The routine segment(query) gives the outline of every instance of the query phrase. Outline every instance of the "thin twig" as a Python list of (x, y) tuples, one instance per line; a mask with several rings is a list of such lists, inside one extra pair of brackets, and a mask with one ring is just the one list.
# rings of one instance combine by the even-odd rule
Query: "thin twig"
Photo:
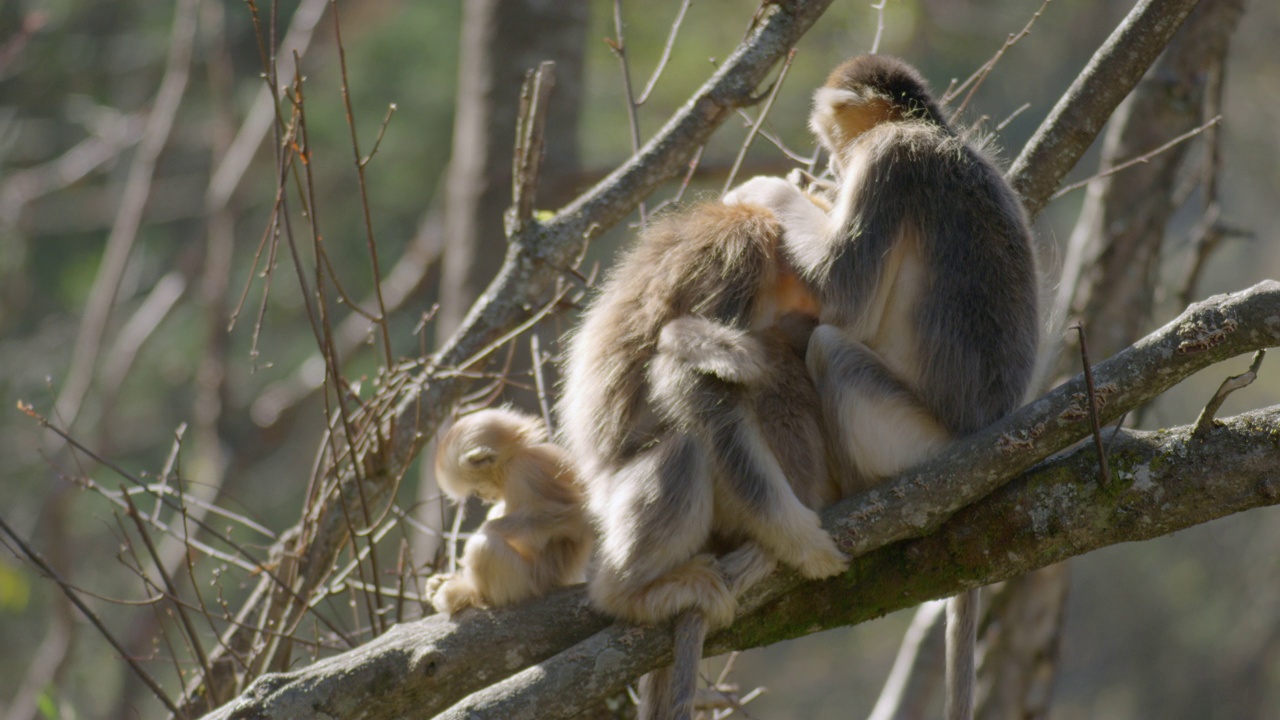
[(160, 686), (116, 639), (98, 617), (73, 591), (63, 578), (32, 548), (26, 544), (0, 515), (0, 528), (31, 562), (58, 585), (72, 603), (78, 608), (137, 675), (152, 691), (157, 698), (169, 711), (181, 717), (185, 717)]
[[(635, 98), (631, 81), (628, 59), (626, 53), (621, 6), (621, 0), (614, 0), (613, 9), (615, 32), (615, 38), (606, 37), (605, 41), (613, 52), (619, 59), (627, 105), (630, 132), (631, 148), (633, 156), (639, 152), (640, 146), (640, 131), (638, 115), (638, 104)], [(642, 202), (637, 205), (642, 229), (647, 225), (647, 217), (646, 204)]]
[(997, 133), (1001, 131), (1018, 116), (1031, 107), (1031, 103), (1025, 103), (1011, 113), (996, 126), (995, 130)]
[(1043, 0), (1042, 4), (1018, 33), (1009, 35), (1000, 49), (985, 63), (967, 79), (957, 86), (953, 84), (944, 95), (941, 101), (941, 105), (947, 105), (962, 91), (969, 87), (969, 91), (960, 105), (952, 114), (953, 118), (958, 116), (965, 110), (975, 93), (1007, 51), (1028, 35), (1034, 24), (1044, 11), (1051, 0)]
[[(127, 504), (127, 514), (132, 521), (150, 556), (163, 583), (167, 597), (171, 598), (181, 624), (189, 640), (189, 646), (206, 676), (211, 673), (210, 662), (199, 636), (184, 604), (179, 601), (180, 592), (157, 549), (152, 541), (142, 516), (137, 507), (125, 493), (125, 500)], [(208, 698), (210, 709), (216, 708), (222, 701), (218, 696), (212, 695)]]
[(662, 55), (646, 86), (640, 95), (635, 101), (635, 105), (639, 106), (644, 104), (661, 76), (670, 58), (678, 31), (691, 4), (691, 0), (683, 0), (682, 4), (675, 19), (672, 24)]
[(538, 334), (534, 331), (530, 336), (530, 349), (532, 361), (532, 369), (537, 397), (549, 436), (555, 437), (555, 430), (552, 420), (544, 376), (544, 370), (543, 359)]
[(1094, 383), (1091, 363), (1089, 358), (1085, 333), (1083, 325), (1074, 325), (1079, 337), (1080, 351), (1087, 394), (1090, 420), (1093, 437), (1100, 464), (1100, 478), (1101, 486), (1106, 489), (1111, 487), (1111, 475), (1104, 445), (1101, 434), (1101, 427), (1096, 389)]
[(1093, 181), (1104, 178), (1137, 164), (1146, 162), (1154, 157), (1218, 124), (1223, 118), (1219, 115), (1206, 123), (1173, 139), (1154, 149), (1137, 157), (1131, 159), (1090, 177), (1062, 188), (1049, 197), (1050, 202), (1072, 191), (1085, 187)]
[[(147, 487), (146, 483), (109, 460), (93, 452), (64, 431), (36, 412), (32, 406), (22, 401), (18, 401), (18, 409), (39, 423), (41, 427), (53, 432), (74, 449), (123, 478), (136, 485)], [(269, 565), (258, 559), (243, 546), (206, 523), (192, 518), (199, 528), (229, 546), (251, 564), (243, 568), (251, 572), (259, 573), (278, 587), (296, 602), (306, 602), (295, 592), (275, 573)], [(322, 615), (319, 620), (351, 646), (355, 645), (350, 638)], [(213, 548), (200, 548), (204, 551), (238, 565), (242, 562), (239, 558), (222, 553)], [(86, 485), (92, 488), (98, 486), (87, 475), (81, 479)], [(165, 501), (172, 508), (176, 507), (172, 501)], [(168, 530), (167, 526), (156, 525), (162, 529)]]
[(1249, 385), (1257, 378), (1257, 374), (1266, 353), (1266, 349), (1260, 349), (1255, 354), (1247, 371), (1239, 375), (1229, 377), (1225, 379), (1198, 417), (1191, 437), (1204, 442), (1212, 430), (1215, 422), (1215, 415), (1230, 394)]
[(885, 26), (885, 20), (884, 13), (887, 0), (880, 0), (879, 4), (873, 4), (869, 7), (877, 11), (877, 24), (876, 31), (870, 51), (870, 55), (878, 53)]
[(512, 190), (512, 205), (505, 216), (507, 236), (515, 235), (533, 216), (535, 200), (544, 148), (546, 124), (550, 106), (550, 96), (556, 81), (555, 62), (543, 61), (536, 70), (528, 71), (521, 93), (519, 112), (516, 127), (515, 147), (513, 155)]
[(768, 115), (788, 72), (796, 53), (793, 47), (789, 52), (766, 100), (755, 122), (751, 127), (739, 150), (721, 193), (722, 196), (730, 190), (747, 152)]

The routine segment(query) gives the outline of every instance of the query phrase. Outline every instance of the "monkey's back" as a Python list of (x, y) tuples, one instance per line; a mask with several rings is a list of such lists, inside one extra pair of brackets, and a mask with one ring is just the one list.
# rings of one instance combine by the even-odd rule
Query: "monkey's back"
[(876, 289), (858, 281), (859, 265), (872, 265), (891, 248), (905, 228), (914, 237), (925, 272), (926, 289), (912, 311), (920, 383), (936, 391), (924, 393), (931, 410), (949, 431), (961, 437), (994, 421), (1019, 405), (1033, 370), (1039, 330), (1037, 275), (1028, 222), (1019, 200), (992, 162), (946, 128), (928, 122), (882, 123), (858, 141), (866, 155), (854, 202), (857, 213), (849, 235), (850, 248), (836, 260), (828, 290), (840, 293), (840, 298), (824, 298), (825, 303), (863, 303)]
[(744, 329), (755, 307), (755, 289), (776, 272), (775, 252), (780, 228), (771, 214), (761, 209), (708, 202), (656, 219), (615, 266), (569, 341), (560, 407), (564, 438), (589, 475), (594, 475), (600, 464), (610, 464), (630, 456), (653, 441), (664, 427), (647, 403), (646, 368), (654, 355), (661, 328), (676, 317), (694, 314)]

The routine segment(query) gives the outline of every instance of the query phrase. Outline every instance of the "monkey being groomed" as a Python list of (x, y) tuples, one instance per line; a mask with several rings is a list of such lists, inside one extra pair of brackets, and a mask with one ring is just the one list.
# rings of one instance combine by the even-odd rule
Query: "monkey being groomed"
[[(861, 56), (836, 68), (816, 95), (810, 125), (829, 154), (837, 180), (831, 212), (823, 212), (792, 184), (778, 178), (755, 178), (734, 191), (725, 201), (768, 208), (781, 221), (785, 244), (799, 274), (816, 293), (821, 310), (805, 359), (822, 401), (822, 414), (844, 475), (854, 474), (875, 484), (935, 454), (944, 444), (988, 425), (1019, 406), (1034, 368), (1039, 329), (1037, 276), (1028, 223), (1018, 198), (994, 165), (949, 126), (918, 73), (904, 62), (882, 56)], [(976, 589), (952, 600), (948, 615), (947, 717), (952, 720), (972, 718)]]
[[(841, 572), (848, 564), (813, 511), (842, 494), (830, 471), (819, 415), (819, 403), (802, 357), (818, 308), (780, 251), (777, 221), (762, 208), (706, 203), (656, 221), (616, 266), (569, 342), (559, 414), (568, 451), (579, 465), (600, 543), (588, 591), (595, 606), (619, 618), (642, 623), (664, 622), (688, 610), (712, 628), (731, 623), (736, 606), (735, 591), (767, 573), (778, 560), (815, 579)], [(745, 544), (738, 573), (730, 580), (715, 566), (714, 555)], [(693, 674), (679, 682), (684, 716), (692, 702)], [(668, 718), (670, 709), (642, 701), (642, 716)], [(649, 686), (642, 694), (653, 698), (658, 691)]]

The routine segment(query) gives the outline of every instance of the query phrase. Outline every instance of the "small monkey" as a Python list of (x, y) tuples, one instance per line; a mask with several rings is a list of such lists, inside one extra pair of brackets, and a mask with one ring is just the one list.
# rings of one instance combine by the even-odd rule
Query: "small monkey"
[[(766, 207), (778, 217), (796, 269), (817, 295), (822, 310), (805, 358), (822, 400), (823, 418), (837, 445), (841, 471), (871, 486), (933, 455), (947, 443), (990, 424), (1019, 405), (1032, 375), (1038, 338), (1037, 276), (1028, 223), (1020, 202), (997, 168), (949, 126), (920, 75), (909, 65), (887, 56), (860, 56), (837, 67), (816, 95), (809, 125), (829, 154), (837, 180), (831, 212), (823, 212), (792, 184), (778, 178), (753, 178), (725, 201)], [(948, 615), (948, 719), (971, 718), (974, 680), (973, 651), (977, 590), (952, 599)]]
[[(772, 569), (775, 560), (791, 565), (810, 578), (826, 577), (844, 570), (848, 561), (821, 526), (814, 509), (838, 497), (840, 489), (832, 483), (818, 412), (819, 402), (801, 357), (818, 308), (780, 250), (777, 221), (759, 208), (706, 203), (656, 221), (616, 266), (570, 340), (559, 409), (568, 450), (581, 465), (589, 508), (599, 534), (598, 564), (588, 584), (592, 603), (607, 613), (633, 622), (656, 623), (690, 611), (701, 617), (702, 629), (730, 624), (736, 607), (736, 592)], [(696, 672), (676, 680), (677, 701), (664, 701), (657, 671), (642, 682), (642, 718), (688, 716)], [(714, 554), (752, 544), (734, 578), (725, 578), (713, 563)], [(699, 639), (689, 656), (701, 658)]]
[(562, 449), (549, 442), (543, 420), (506, 408), (484, 410), (460, 419), (445, 435), (438, 448), (435, 463), (436, 477), (443, 492), (460, 503), (473, 494), (493, 504), (484, 522), (466, 543), (459, 573), (434, 580), (429, 589), (436, 609), (451, 615), (467, 607), (498, 607), (517, 603), (562, 586), (582, 582), (593, 539), (576, 473)]

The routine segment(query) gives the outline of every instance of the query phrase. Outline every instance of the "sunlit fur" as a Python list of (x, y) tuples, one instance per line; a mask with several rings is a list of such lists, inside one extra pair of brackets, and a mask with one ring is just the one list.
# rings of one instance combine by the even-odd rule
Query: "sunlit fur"
[[(791, 184), (776, 178), (757, 178), (736, 191), (738, 201), (767, 207), (780, 219), (791, 258), (820, 301), (820, 324), (812, 335), (805, 358), (822, 400), (823, 417), (837, 447), (842, 473), (872, 485), (936, 453), (953, 438), (968, 435), (1011, 411), (1019, 404), (1034, 369), (1038, 330), (1036, 271), (1028, 224), (1019, 200), (995, 166), (949, 127), (919, 74), (903, 62), (883, 56), (862, 56), (839, 66), (816, 94), (810, 125), (829, 154), (838, 181), (831, 213), (822, 212)], [(948, 719), (972, 717), (972, 647), (949, 649)], [(967, 598), (957, 608), (972, 613), (977, 599)], [(956, 623), (972, 627), (973, 617), (963, 617)]]
[(604, 611), (632, 621), (655, 623), (695, 607), (716, 627), (730, 622), (737, 600), (712, 562), (711, 554), (752, 540), (770, 556), (817, 578), (839, 572), (847, 561), (822, 529), (812, 508), (834, 499), (813, 389), (801, 356), (811, 325), (792, 315), (815, 312), (814, 299), (789, 275), (789, 266), (778, 250), (778, 226), (770, 214), (756, 208), (708, 203), (657, 220), (615, 268), (569, 343), (560, 411), (564, 437), (573, 456), (582, 462), (590, 508), (600, 533), (599, 565), (590, 582), (591, 599)]
[(583, 581), (593, 538), (577, 476), (563, 449), (549, 442), (543, 420), (506, 408), (485, 410), (460, 419), (441, 440), (436, 457), (436, 477), (444, 493), (460, 502), (472, 494), (494, 504), (480, 527), (466, 543), (458, 574), (437, 577), (432, 584), (432, 605), (449, 615), (469, 606), (498, 607), (513, 604), (563, 586)]
[[(713, 628), (728, 624), (734, 616), (737, 593), (772, 570), (778, 560), (811, 577), (826, 577), (844, 570), (848, 561), (821, 526), (814, 510), (838, 497), (821, 428), (819, 401), (802, 357), (818, 313), (817, 301), (780, 250), (777, 222), (770, 213), (755, 207), (706, 203), (652, 222), (633, 250), (619, 261), (569, 343), (560, 408), (564, 437), (573, 456), (582, 462), (590, 508), (600, 536), (598, 557), (589, 586), (592, 603), (610, 614), (635, 622), (660, 622), (691, 608)], [(656, 720), (673, 716), (670, 697), (691, 700), (696, 667), (676, 673), (674, 693), (670, 669), (655, 672), (642, 683), (641, 718)], [(727, 576), (712, 562), (715, 554), (735, 549)], [(700, 648), (681, 648), (678, 657), (700, 657)]]

